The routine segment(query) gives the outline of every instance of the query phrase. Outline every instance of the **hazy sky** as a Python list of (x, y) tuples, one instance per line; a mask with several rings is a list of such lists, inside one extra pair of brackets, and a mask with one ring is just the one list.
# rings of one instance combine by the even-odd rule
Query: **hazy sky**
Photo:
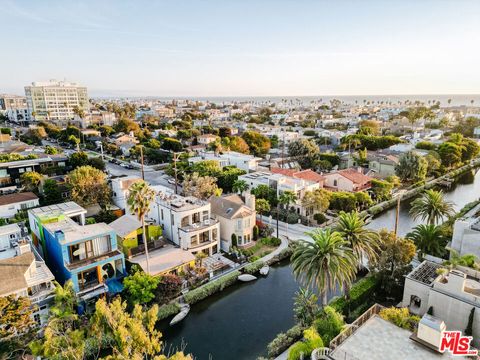
[(480, 0), (350, 0), (311, 1), (303, 0), (253, 0), (97, 1), (0, 0), (0, 29), (2, 49), (0, 64), (0, 93), (6, 91), (23, 93), (23, 86), (35, 80), (64, 79), (80, 82), (88, 87), (91, 95), (228, 96), (402, 94), (480, 93)]

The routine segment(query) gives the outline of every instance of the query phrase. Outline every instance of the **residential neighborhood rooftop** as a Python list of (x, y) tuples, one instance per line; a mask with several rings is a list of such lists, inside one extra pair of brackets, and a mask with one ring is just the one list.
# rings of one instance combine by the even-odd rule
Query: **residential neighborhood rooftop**
[(36, 195), (32, 192), (19, 192), (21, 193), (16, 193), (4, 195), (0, 196), (0, 206), (12, 204), (29, 201), (38, 199), (38, 196)]

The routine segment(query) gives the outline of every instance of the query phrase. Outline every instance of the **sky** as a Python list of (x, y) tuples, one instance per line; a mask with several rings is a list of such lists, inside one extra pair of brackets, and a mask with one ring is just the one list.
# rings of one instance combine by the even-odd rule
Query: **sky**
[(0, 0), (2, 52), (0, 63), (0, 92), (23, 93), (23, 87), (34, 81), (53, 79), (67, 79), (87, 86), (91, 96), (129, 95), (134, 96), (281, 96), (424, 94), (480, 94), (480, 1), (476, 0), (257, 0), (198, 0), (146, 1), (98, 0), (92, 1)]

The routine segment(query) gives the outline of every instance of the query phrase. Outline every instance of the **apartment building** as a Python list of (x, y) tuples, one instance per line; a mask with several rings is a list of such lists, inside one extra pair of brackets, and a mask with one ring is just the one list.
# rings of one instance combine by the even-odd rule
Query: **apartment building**
[[(222, 196), (213, 196), (209, 199), (211, 206), (213, 217), (219, 221), (220, 225), (220, 231), (221, 249), (225, 251), (230, 251), (232, 246), (247, 247), (253, 243), (253, 229), (256, 223), (255, 196), (245, 192), (245, 202), (240, 196), (233, 194)], [(233, 244), (232, 239), (234, 234), (236, 239), (236, 244)]]
[(158, 191), (155, 199), (147, 218), (162, 226), (164, 236), (182, 249), (188, 250), (194, 254), (201, 252), (211, 255), (219, 251), (219, 244), (220, 230), (219, 221), (213, 218), (211, 212), (211, 204), (207, 201), (201, 200), (194, 197), (185, 197), (165, 191)]
[[(119, 280), (126, 275), (124, 254), (118, 248), (116, 235), (112, 227), (104, 223), (84, 225), (76, 222), (70, 217), (56, 210), (49, 211), (48, 207), (41, 214), (37, 214), (31, 227), (39, 230), (43, 240), (47, 263), (57, 279), (62, 284), (71, 279), (75, 291), (80, 300), (81, 312), (88, 306), (90, 300), (104, 294), (115, 294), (122, 290), (122, 286)], [(73, 211), (76, 206), (71, 206)], [(85, 210), (77, 205), (80, 209)]]
[(20, 228), (19, 224), (11, 224), (0, 227), (0, 298), (11, 295), (27, 297), (31, 301), (34, 310), (32, 315), (37, 324), (41, 325), (45, 323), (47, 319), (50, 304), (53, 298), (53, 284), (54, 276), (46, 265), (40, 255), (31, 244), (25, 229)]
[(22, 96), (5, 94), (0, 94), (0, 110), (10, 110), (23, 109), (27, 108), (26, 98)]
[(35, 120), (42, 121), (51, 121), (61, 125), (66, 125), (68, 121), (74, 119), (75, 113), (73, 108), (77, 107), (86, 113), (89, 109), (89, 103), (88, 99), (87, 88), (76, 83), (61, 81), (51, 80), (46, 82), (32, 82), (32, 85), (25, 87), (25, 92), (28, 110), (30, 114)]
[(480, 292), (480, 272), (474, 270), (469, 268), (457, 266), (456, 269), (439, 274), (439, 269), (443, 269), (443, 266), (434, 262), (425, 260), (410, 273), (406, 276), (402, 303), (402, 306), (409, 308), (410, 312), (421, 316), (430, 311), (437, 318), (443, 320), (449, 330), (458, 330), (464, 332), (467, 327), (470, 315), (472, 311), (474, 312), (473, 323), (473, 343), (477, 348), (480, 344)]

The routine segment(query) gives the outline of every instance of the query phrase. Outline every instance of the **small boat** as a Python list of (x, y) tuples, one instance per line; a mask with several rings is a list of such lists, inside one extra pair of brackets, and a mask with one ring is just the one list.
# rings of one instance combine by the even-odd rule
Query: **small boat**
[(187, 304), (181, 306), (181, 310), (170, 322), (170, 326), (174, 325), (181, 321), (186, 317), (190, 310), (190, 306)]
[(260, 274), (264, 276), (268, 275), (269, 271), (269, 267), (270, 266), (266, 265), (262, 267), (259, 271)]
[(243, 274), (239, 276), (238, 275), (238, 280), (242, 281), (243, 282), (249, 282), (257, 279), (258, 278), (254, 276), (249, 274)]

